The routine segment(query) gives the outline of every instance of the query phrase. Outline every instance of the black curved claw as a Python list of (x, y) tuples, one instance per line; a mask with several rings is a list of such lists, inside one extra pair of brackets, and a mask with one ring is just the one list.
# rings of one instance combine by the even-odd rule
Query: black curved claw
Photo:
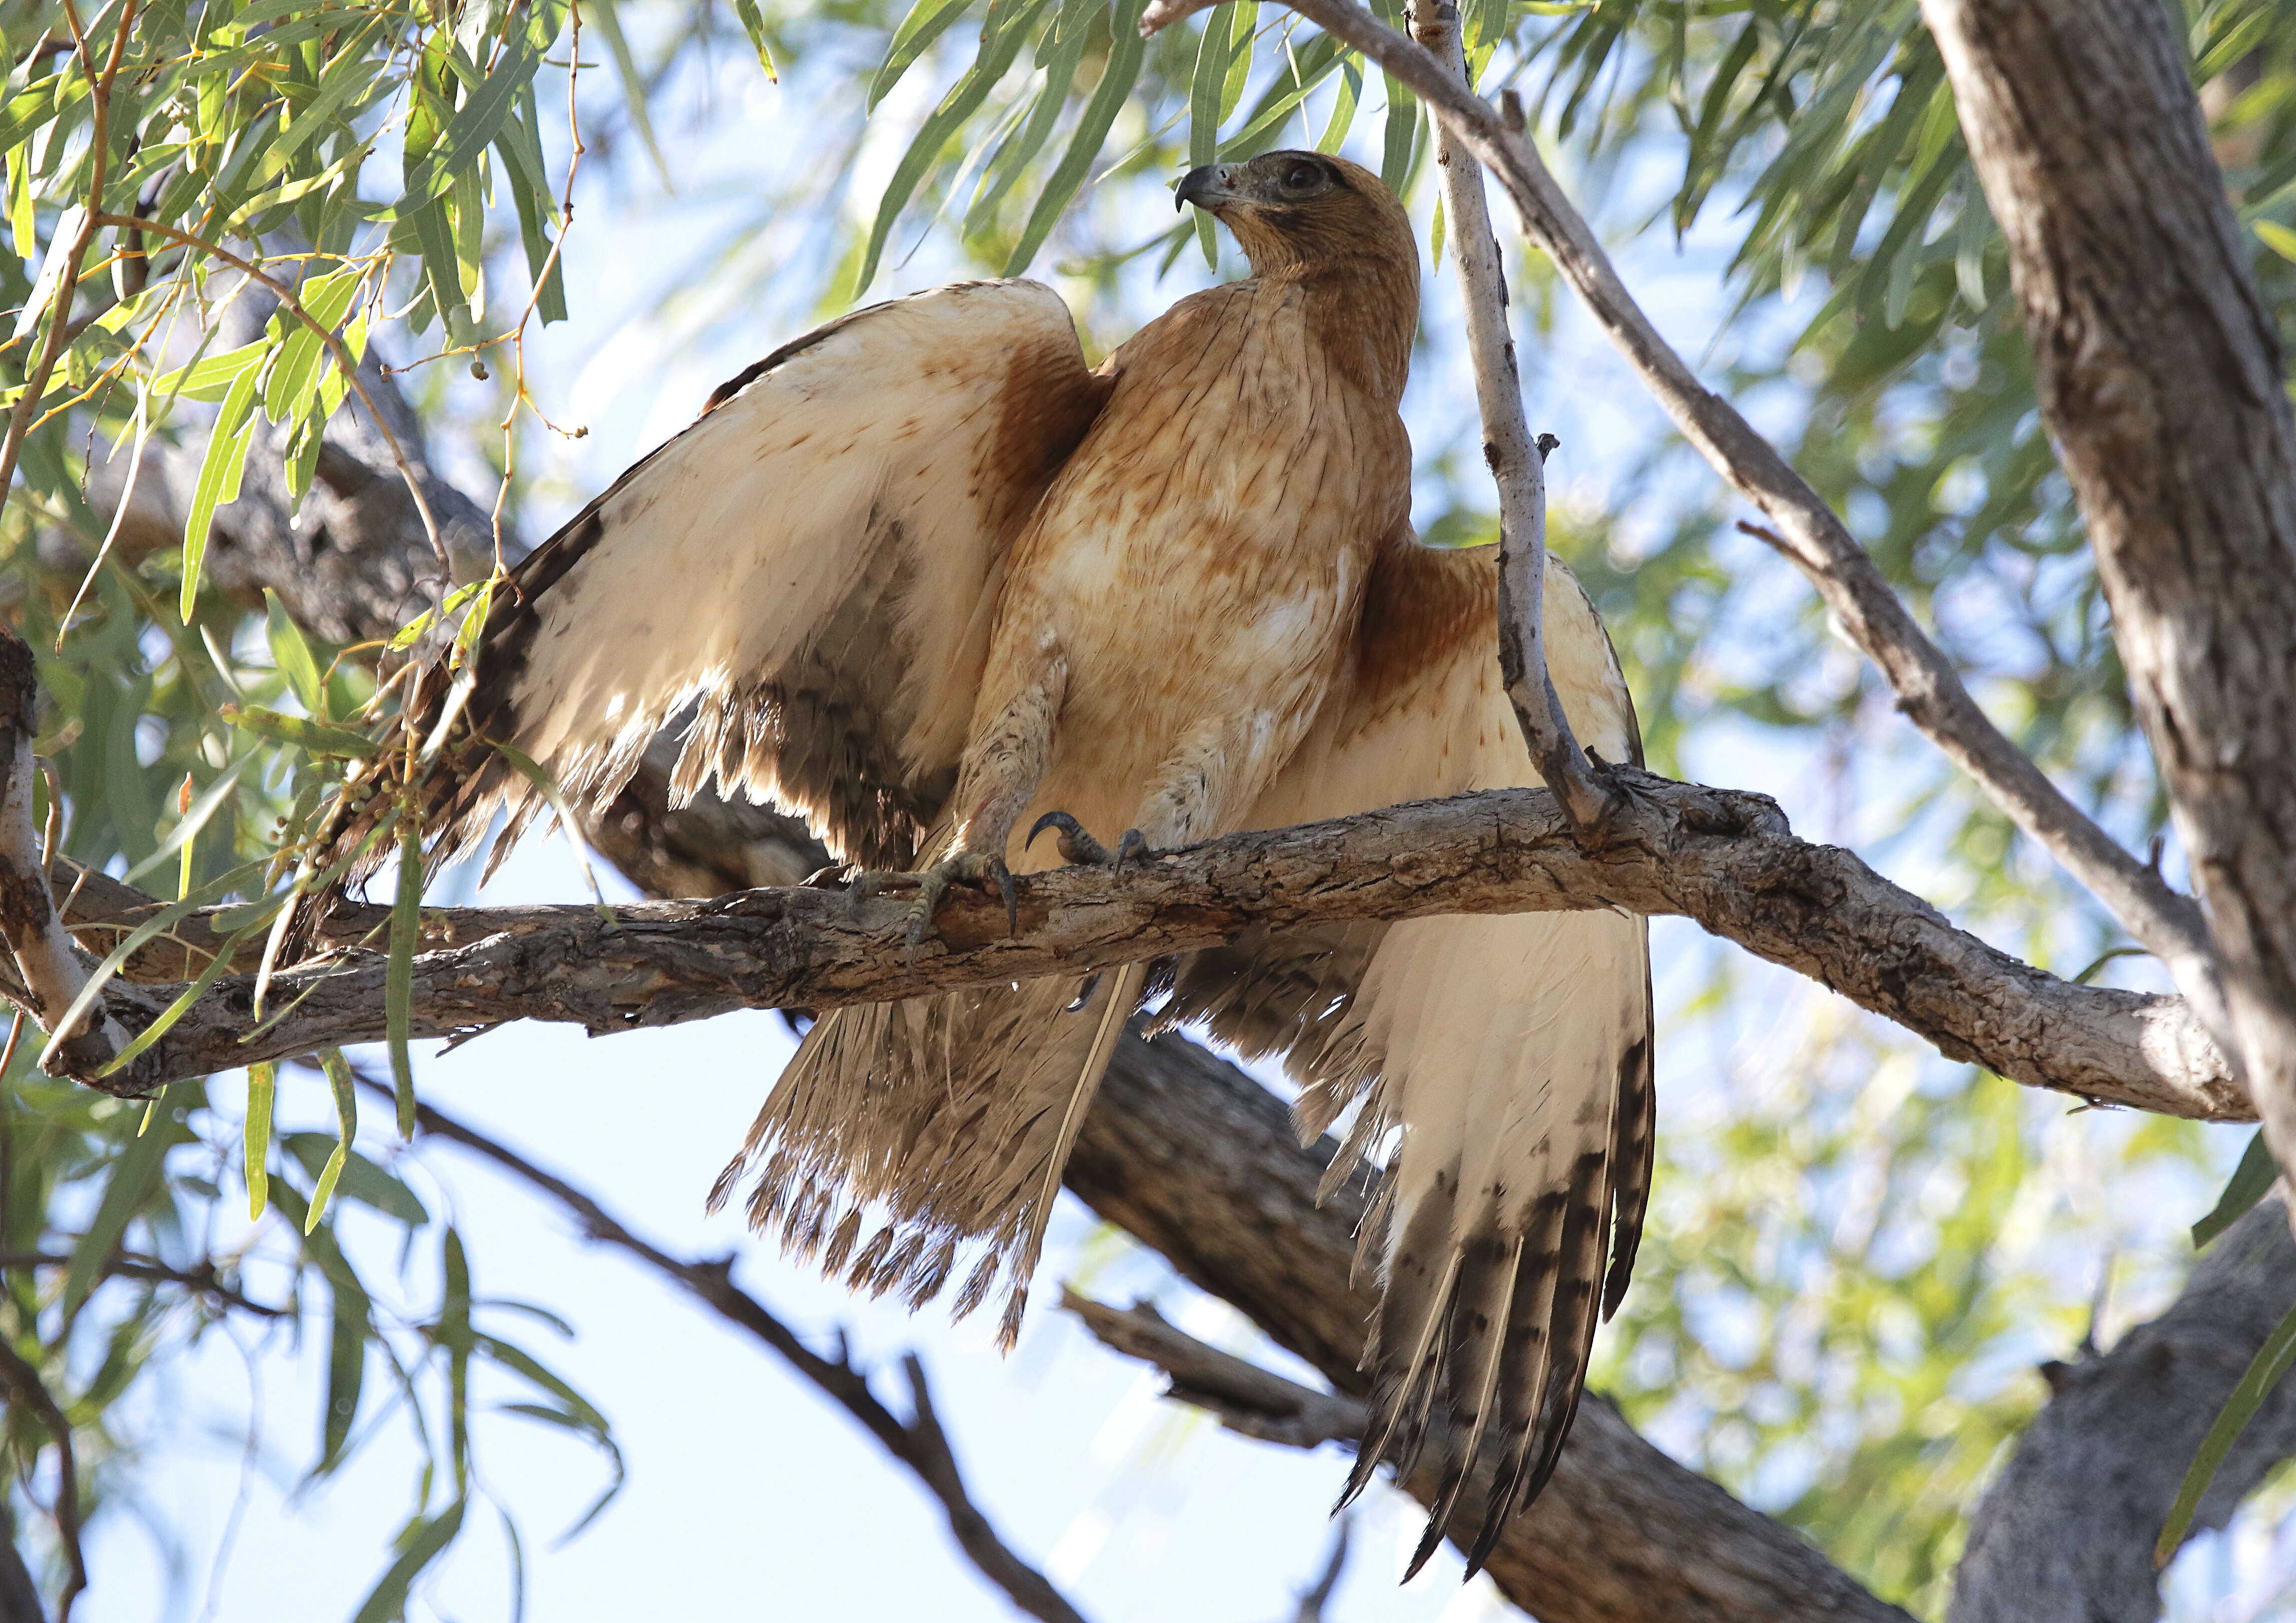
[(1061, 810), (1053, 810), (1043, 814), (1033, 825), (1024, 843), (1024, 851), (1032, 847), (1035, 840), (1048, 828), (1057, 828), (1065, 834), (1074, 836), (1083, 832), (1081, 826), (1071, 815)]
[(1054, 810), (1043, 814), (1033, 825), (1023, 850), (1048, 827), (1058, 831), (1057, 845), (1063, 860), (1070, 865), (1109, 866), (1118, 861), (1071, 815), (1064, 811)]
[(1130, 857), (1147, 852), (1148, 845), (1143, 832), (1136, 827), (1128, 830), (1120, 839), (1113, 865), (1114, 871), (1120, 874)]

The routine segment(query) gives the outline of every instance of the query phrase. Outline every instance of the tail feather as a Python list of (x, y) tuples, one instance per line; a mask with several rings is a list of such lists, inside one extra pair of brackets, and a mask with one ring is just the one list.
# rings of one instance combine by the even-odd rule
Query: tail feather
[(785, 1251), (810, 1258), (857, 1290), (898, 1294), (915, 1307), (947, 1287), (964, 1252), (980, 1250), (954, 1300), (959, 1316), (979, 1308), (1004, 1280), (1004, 1340), (1015, 1335), (1051, 1208), (1081, 1122), (1147, 977), (1144, 964), (1103, 975), (1078, 1013), (1062, 1012), (1077, 998), (1078, 981), (1058, 979), (829, 1012), (810, 1029), (709, 1198), (714, 1210), (754, 1176), (746, 1208), (753, 1228), (778, 1231)]

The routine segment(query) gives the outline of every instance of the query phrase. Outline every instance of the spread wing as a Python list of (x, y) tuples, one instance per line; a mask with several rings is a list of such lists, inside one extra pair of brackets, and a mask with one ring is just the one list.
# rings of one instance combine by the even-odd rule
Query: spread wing
[[(1364, 1104), (1331, 1174), (1334, 1182), (1401, 1130), (1363, 1242), (1381, 1259), (1384, 1290), (1365, 1364), (1374, 1373), (1374, 1422), (1349, 1488), (1357, 1492), (1382, 1456), (1407, 1471), (1430, 1436), (1444, 1449), (1445, 1486), (1417, 1559), (1431, 1552), (1487, 1438), (1501, 1457), (1471, 1565), (1479, 1565), (1505, 1517), (1544, 1486), (1576, 1411), (1597, 1316), (1615, 1309), (1631, 1267), (1648, 1188), (1652, 1141), (1652, 1026), (1645, 921), (1622, 913), (1580, 912), (1433, 918), (1245, 940), (1181, 963), (1167, 1021), (1204, 1020), (1215, 1035), (1255, 1056), (1281, 1053), (1303, 1091), (1298, 1112), (1303, 1135), (1318, 1134), (1359, 1098)], [(1348, 680), (1251, 816), (1252, 826), (1280, 826), (1415, 799), (1538, 782), (1502, 686), (1496, 654), (1496, 547), (1449, 552), (1419, 546), (1406, 529), (1388, 543), (1375, 566)], [(1600, 619), (1568, 569), (1550, 561), (1545, 598), (1549, 669), (1581, 742), (1609, 759), (1640, 759), (1632, 705)]]
[[(621, 791), (658, 730), (692, 715), (671, 789), (680, 801), (710, 779), (804, 816), (841, 859), (904, 866), (950, 789), (988, 642), (1002, 558), (1052, 476), (1102, 406), (1107, 384), (1087, 370), (1066, 305), (1041, 283), (1013, 281), (959, 284), (857, 311), (786, 345), (718, 389), (696, 422), (646, 457), (519, 566), (490, 615), (467, 712), (475, 735), (510, 745), (547, 768), (570, 802), (603, 807)], [(544, 802), (529, 780), (492, 750), (479, 753), (445, 814), (444, 851), (473, 844), (504, 801), (512, 810), (498, 857)]]

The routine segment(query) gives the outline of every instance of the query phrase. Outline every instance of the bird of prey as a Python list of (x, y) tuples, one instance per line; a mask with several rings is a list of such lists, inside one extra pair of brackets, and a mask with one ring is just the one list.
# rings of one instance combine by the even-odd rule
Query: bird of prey
[[(572, 802), (610, 803), (662, 726), (690, 716), (673, 793), (716, 783), (802, 814), (867, 890), (913, 890), (913, 938), (951, 883), (1010, 887), (1010, 873), (1062, 860), (1117, 865), (1218, 835), (1538, 780), (1502, 688), (1496, 652), (1496, 550), (1423, 547), (1410, 528), (1411, 449), (1398, 413), (1418, 320), (1419, 253), (1406, 212), (1374, 175), (1337, 157), (1290, 150), (1188, 173), (1177, 193), (1234, 233), (1252, 275), (1184, 299), (1091, 369), (1062, 299), (1031, 281), (964, 283), (858, 310), (783, 346), (715, 391), (696, 422), (634, 467), (517, 569), (488, 623), (444, 783), (426, 785), (443, 856), (472, 846), (507, 802), (500, 853), (546, 802), (486, 741), (541, 762)], [(1288, 1066), (1310, 1137), (1355, 1111), (1332, 1178), (1378, 1155), (1386, 1170), (1364, 1243), (1383, 1288), (1366, 1355), (1375, 1421), (1347, 1491), (1358, 1491), (1378, 1462), (1438, 1448), (1445, 1483), (1421, 1558), (1434, 1546), (1479, 1455), (1496, 1462), (1474, 1562), (1548, 1476), (1577, 1406), (1596, 1320), (1623, 1292), (1646, 1202), (1653, 1112), (1646, 925), (1637, 916), (1587, 912), (1435, 918), (1259, 935), (1165, 964), (833, 1010), (811, 1027), (714, 1197), (747, 1186), (751, 1220), (857, 1286), (923, 1302), (964, 1272), (960, 1312), (1003, 1290), (1011, 1336), (1070, 1144), (1124, 1024), (1151, 992), (1168, 992), (1160, 1016)], [(1603, 627), (1570, 572), (1550, 562), (1544, 627), (1552, 677), (1579, 739), (1608, 759), (1638, 755), (1633, 708)]]

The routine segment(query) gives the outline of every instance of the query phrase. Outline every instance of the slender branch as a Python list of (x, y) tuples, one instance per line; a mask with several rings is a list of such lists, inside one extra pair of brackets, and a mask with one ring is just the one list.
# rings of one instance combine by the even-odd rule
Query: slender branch
[(12, 951), (28, 996), (20, 1006), (50, 1035), (51, 1045), (61, 1063), (82, 1071), (102, 1066), (126, 1045), (128, 1037), (114, 1020), (93, 1009), (65, 1031), (56, 1025), (86, 985), (86, 974), (72, 939), (57, 915), (46, 881), (33, 815), (37, 771), (32, 749), (37, 730), (37, 668), (30, 650), (4, 625), (0, 625), (0, 772), (6, 775), (0, 782), (0, 933)]
[(139, 0), (126, 0), (104, 67), (98, 73), (73, 0), (63, 0), (76, 49), (93, 91), (89, 201), (59, 269), (51, 318), (40, 353), (26, 376), (22, 391), (10, 414), (4, 441), (0, 443), (0, 494), (11, 489), (23, 447), (48, 381), (70, 336), (70, 314), (86, 255), (106, 217), (102, 213), (111, 154), (111, 98)]
[[(1647, 914), (1682, 914), (1907, 1027), (1956, 1058), (1976, 1061), (2021, 1082), (2144, 1109), (2211, 1119), (2249, 1119), (2251, 1103), (2181, 1003), (2172, 998), (2066, 984), (1977, 940), (1841, 849), (1801, 842), (1767, 797), (1680, 784), (1621, 766), (1601, 849), (1587, 850), (1546, 791), (1503, 791), (1400, 807), (1299, 828), (1249, 832), (1137, 864), (1118, 878), (1099, 868), (1062, 868), (1020, 881), (1018, 936), (995, 898), (954, 891), (937, 918), (938, 938), (910, 952), (898, 897), (854, 903), (841, 892), (799, 888), (621, 908), (611, 926), (586, 906), (423, 911), (428, 944), (413, 963), (412, 1037), (466, 1036), (521, 1018), (575, 1022), (597, 1034), (699, 1019), (739, 1007), (823, 1008), (1139, 962), (1270, 931), (1352, 920), (1616, 907)], [(167, 1080), (385, 1036), (384, 955), (372, 947), (389, 910), (347, 905), (324, 927), (340, 952), (273, 977), (271, 1024), (253, 1020), (250, 978), (223, 979), (131, 1066), (97, 1086), (137, 1094)], [(140, 1030), (180, 988), (107, 988), (114, 1012)]]
[(168, 225), (131, 217), (102, 214), (93, 217), (96, 225), (155, 233), (233, 266), (268, 291), (329, 349), (351, 389), (357, 394), (385, 440), (420, 516), (427, 538), (439, 562), (451, 570), (451, 561), (436, 520), (417, 477), (398, 439), (358, 375), (357, 364), (339, 335), (310, 315), (290, 287), (258, 268), (254, 264), (218, 245)]
[[(149, 1258), (120, 1255), (107, 1261), (100, 1271), (102, 1275), (177, 1284), (212, 1298), (228, 1307), (267, 1318), (294, 1317), (293, 1310), (256, 1302), (224, 1282), (213, 1260), (204, 1260), (191, 1269), (177, 1269)], [(68, 1255), (31, 1252), (0, 1252), (0, 1270), (29, 1269), (69, 1266), (73, 1259)]]
[[(636, 1235), (582, 1191), (432, 1106), (417, 1105), (417, 1120), (424, 1133), (460, 1144), (558, 1202), (592, 1241), (614, 1247), (650, 1265), (718, 1316), (763, 1342), (821, 1391), (845, 1409), (940, 1501), (954, 1536), (974, 1565), (1025, 1613), (1046, 1623), (1085, 1623), (1080, 1614), (1045, 1577), (1006, 1546), (971, 1497), (933, 1408), (922, 1365), (913, 1354), (903, 1360), (914, 1403), (913, 1418), (905, 1423), (875, 1397), (864, 1375), (843, 1356), (830, 1359), (815, 1352), (757, 1299), (731, 1283), (731, 1260), (681, 1261)], [(381, 1099), (393, 1098), (390, 1087), (362, 1075), (360, 1084)]]
[[(1628, 293), (1590, 228), (1557, 184), (1516, 114), (1505, 117), (1468, 89), (1439, 58), (1349, 0), (1285, 0), (1290, 8), (1382, 66), (1427, 102), (1441, 127), (1496, 173), (1520, 212), (1525, 233), (1547, 254), (1682, 432), (1725, 480), (1772, 520), (1787, 556), (1808, 577), (1845, 632), (1881, 668), (1905, 714), (2166, 965), (2208, 1028), (2221, 1038), (2229, 1028), (2215, 972), (2213, 946), (2197, 906), (2099, 829), (1984, 715), (1941, 651), (1925, 635), (1836, 513), (1727, 401), (1706, 389)], [(1149, 34), (1217, 0), (1152, 0), (1140, 26)]]
[[(1491, 228), (1480, 168), (1447, 125), (1439, 125), (1436, 151), (1484, 439), (1483, 455), (1498, 489), (1502, 556), (1498, 624), (1502, 673), (1516, 717), (1540, 777), (1579, 828), (1596, 823), (1611, 797), (1591, 771), (1547, 671), (1543, 639), (1543, 594), (1546, 558), (1544, 459), (1548, 442), (1534, 443), (1525, 419), (1516, 353), (1509, 328), (1507, 288), (1497, 244)], [(1413, 35), (1464, 86), (1467, 81), (1459, 11), (1452, 0), (1414, 0), (1409, 10)]]
[(21, 1356), (6, 1337), (0, 1337), (0, 1387), (5, 1389), (10, 1405), (34, 1415), (49, 1432), (58, 1453), (57, 1481), (51, 1514), (67, 1562), (67, 1578), (57, 1604), (56, 1623), (69, 1623), (74, 1603), (88, 1584), (79, 1517), (78, 1470), (70, 1422), (48, 1391), (36, 1367)]

